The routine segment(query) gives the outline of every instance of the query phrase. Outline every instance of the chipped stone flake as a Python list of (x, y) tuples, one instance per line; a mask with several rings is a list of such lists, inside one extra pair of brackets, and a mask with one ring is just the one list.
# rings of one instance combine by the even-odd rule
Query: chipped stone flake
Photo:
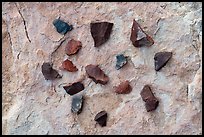
[(64, 90), (70, 95), (73, 95), (78, 93), (83, 90), (84, 90), (84, 85), (80, 82), (77, 82), (73, 83), (68, 86), (63, 86)]
[(156, 53), (154, 57), (155, 63), (155, 70), (158, 71), (163, 67), (165, 66), (172, 56), (172, 52), (160, 52)]
[(76, 114), (80, 114), (82, 112), (83, 104), (83, 95), (79, 95), (77, 96), (73, 96), (72, 101), (71, 111)]
[(112, 31), (113, 23), (105, 22), (99, 22), (95, 23), (91, 23), (90, 25), (91, 29), (91, 34), (94, 40), (94, 46), (97, 47), (105, 43), (110, 37), (110, 35)]
[(107, 77), (104, 72), (96, 65), (95, 65), (90, 64), (89, 66), (88, 64), (85, 68), (87, 75), (88, 73), (89, 78), (91, 78), (96, 84), (99, 83), (104, 85), (107, 84), (108, 80), (109, 81), (108, 75)]
[(72, 39), (68, 42), (68, 43), (66, 47), (65, 48), (65, 52), (68, 56), (72, 55), (77, 54), (77, 53), (82, 47), (82, 43), (79, 41)]
[(44, 76), (46, 80), (53, 80), (58, 78), (62, 78), (62, 76), (56, 71), (58, 70), (53, 69), (51, 63), (47, 62), (44, 62), (41, 68), (42, 70), (43, 76)]
[(58, 33), (65, 35), (67, 32), (72, 30), (73, 28), (71, 24), (71, 26), (69, 25), (65, 22), (59, 19), (55, 19), (53, 22), (53, 24), (55, 27)]
[(65, 71), (66, 70), (70, 72), (74, 72), (78, 71), (78, 70), (74, 64), (73, 65), (72, 61), (71, 61), (67, 59), (62, 63), (62, 67)]
[(154, 44), (154, 42), (152, 38), (147, 34), (146, 34), (138, 23), (134, 20), (133, 19), (133, 23), (131, 33), (130, 39), (132, 42), (132, 43), (135, 47), (150, 46)]

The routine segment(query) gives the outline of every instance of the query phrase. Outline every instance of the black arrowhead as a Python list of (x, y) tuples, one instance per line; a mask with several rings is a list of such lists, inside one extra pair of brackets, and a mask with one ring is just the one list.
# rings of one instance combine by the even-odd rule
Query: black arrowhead
[(106, 126), (107, 118), (107, 112), (106, 111), (102, 111), (100, 112), (95, 116), (94, 120), (97, 121), (97, 122), (101, 127)]
[(167, 64), (167, 63), (172, 56), (172, 52), (160, 52), (156, 53), (154, 57), (155, 63), (155, 70), (158, 71)]
[(83, 104), (83, 96), (81, 95), (77, 96), (74, 96), (72, 99), (72, 105), (71, 110), (73, 113), (80, 114), (82, 110)]
[(51, 63), (47, 62), (45, 62), (44, 64), (43, 62), (42, 68), (42, 72), (46, 80), (53, 80), (57, 78), (62, 78), (62, 76), (60, 76), (58, 72), (54, 69), (52, 67)]
[(94, 40), (94, 46), (97, 47), (103, 44), (109, 39), (111, 31), (112, 31), (113, 23), (105, 22), (99, 22), (95, 23), (91, 23), (90, 25), (91, 29), (91, 34)]
[(84, 89), (84, 85), (80, 82), (78, 82), (74, 83), (70, 84), (72, 85), (62, 87), (66, 90), (65, 91), (70, 95), (72, 95), (76, 94)]

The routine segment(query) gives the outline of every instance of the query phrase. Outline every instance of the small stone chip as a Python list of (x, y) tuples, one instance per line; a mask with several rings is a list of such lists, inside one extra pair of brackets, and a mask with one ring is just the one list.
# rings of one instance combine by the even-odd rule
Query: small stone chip
[(90, 25), (91, 29), (91, 34), (94, 40), (94, 46), (97, 47), (105, 43), (109, 38), (112, 30), (113, 24), (114, 23), (104, 22), (99, 22), (95, 23), (91, 23)]
[(47, 62), (44, 62), (42, 66), (42, 71), (43, 75), (46, 80), (53, 80), (58, 78), (62, 78), (62, 76), (58, 74), (60, 73), (57, 72), (57, 70), (53, 69), (51, 63)]
[(116, 56), (116, 61), (117, 59), (115, 68), (118, 70), (124, 66), (126, 63), (127, 65), (127, 58), (122, 54), (120, 54)]
[(107, 112), (106, 111), (102, 111), (100, 112), (95, 116), (94, 120), (102, 127), (106, 126), (107, 120)]
[(88, 73), (89, 78), (91, 78), (96, 84), (99, 83), (105, 85), (109, 80), (108, 76), (106, 76), (102, 70), (96, 65), (95, 65), (89, 64), (91, 65), (87, 65), (85, 68), (87, 75)]
[(155, 63), (155, 70), (158, 71), (163, 67), (165, 66), (172, 56), (172, 52), (160, 52), (156, 53), (154, 57)]
[(142, 99), (145, 103), (145, 105), (147, 112), (152, 111), (156, 109), (159, 103), (158, 99), (155, 97), (151, 90), (150, 86), (149, 85), (145, 85), (140, 94), (142, 98)]
[(73, 72), (78, 71), (78, 70), (74, 64), (72, 63), (73, 62), (67, 59), (62, 63), (62, 67), (65, 71), (66, 70), (70, 72)]
[(77, 96), (73, 96), (72, 100), (72, 104), (71, 109), (72, 113), (79, 114), (81, 113), (83, 106), (83, 96), (81, 95)]
[(135, 47), (150, 46), (154, 44), (154, 42), (152, 38), (144, 32), (140, 25), (134, 20), (133, 19), (133, 23), (131, 33), (130, 39), (132, 42), (132, 43)]
[(66, 47), (65, 46), (65, 51), (68, 56), (69, 54), (69, 56), (77, 53), (82, 47), (82, 43), (79, 41), (77, 41), (73, 39), (71, 39), (68, 43)]
[(63, 86), (63, 87), (65, 90), (69, 95), (73, 95), (78, 93), (83, 90), (84, 90), (84, 85), (80, 82), (77, 82), (73, 83), (71, 85), (67, 86)]
[(59, 19), (55, 19), (53, 22), (53, 24), (55, 27), (58, 33), (65, 35), (67, 32), (72, 30), (73, 29), (72, 25), (69, 25), (65, 22)]
[(132, 89), (129, 83), (129, 81), (125, 81), (119, 84), (119, 85), (115, 87), (115, 92), (119, 94), (126, 94), (130, 93)]

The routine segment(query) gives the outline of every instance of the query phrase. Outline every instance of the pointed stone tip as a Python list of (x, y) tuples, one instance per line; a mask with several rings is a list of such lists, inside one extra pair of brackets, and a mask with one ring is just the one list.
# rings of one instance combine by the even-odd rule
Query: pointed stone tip
[(154, 43), (153, 39), (147, 34), (146, 34), (139, 24), (136, 20), (133, 20), (133, 22), (131, 30), (131, 34), (130, 39), (132, 42), (133, 46), (137, 47), (141, 47), (146, 46), (148, 47), (153, 45)]
[(98, 47), (105, 43), (106, 42), (107, 42), (110, 37), (110, 35), (112, 31), (113, 23), (107, 22), (97, 22), (93, 23), (94, 22), (90, 23), (91, 30), (91, 34), (93, 38), (94, 42), (94, 47)]
[(118, 70), (123, 67), (123, 66), (127, 64), (127, 57), (126, 57), (122, 54), (120, 54), (116, 56), (116, 64), (115, 68)]
[(71, 109), (72, 113), (79, 114), (82, 112), (84, 97), (83, 99), (83, 95), (79, 95), (77, 96), (73, 96), (72, 100), (72, 104)]
[(160, 52), (156, 53), (154, 57), (155, 63), (155, 70), (158, 71), (162, 69), (168, 62), (172, 56), (172, 52)]

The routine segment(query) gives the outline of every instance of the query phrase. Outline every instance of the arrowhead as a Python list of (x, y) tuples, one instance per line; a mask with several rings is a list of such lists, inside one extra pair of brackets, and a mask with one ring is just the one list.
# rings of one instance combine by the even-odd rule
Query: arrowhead
[(154, 44), (154, 42), (152, 38), (144, 32), (140, 25), (134, 20), (133, 19), (133, 23), (132, 27), (130, 41), (131, 39), (132, 43), (135, 47), (150, 46)]
[(104, 22), (100, 22), (96, 23), (92, 23), (90, 24), (91, 30), (91, 34), (94, 40), (94, 46), (97, 47), (105, 43), (109, 38), (112, 30), (113, 24), (114, 23)]
[(147, 85), (145, 85), (140, 94), (142, 98), (142, 99), (145, 103), (145, 105), (147, 112), (152, 111), (156, 109), (159, 103), (158, 99), (156, 98), (152, 92), (150, 87)]
[(106, 76), (102, 70), (96, 65), (95, 65), (89, 64), (91, 65), (87, 65), (85, 68), (87, 75), (88, 73), (89, 78), (91, 78), (96, 84), (99, 83), (105, 85), (109, 80), (108, 76)]
[(155, 70), (158, 71), (167, 64), (167, 63), (172, 56), (172, 52), (160, 52), (156, 53), (154, 57), (155, 63)]
[(95, 116), (94, 120), (97, 121), (97, 122), (101, 127), (106, 126), (107, 118), (107, 112), (106, 111), (102, 111), (100, 112)]
[(84, 90), (84, 85), (80, 82), (77, 82), (73, 83), (71, 85), (62, 87), (66, 90), (65, 91), (70, 95), (73, 95), (78, 93), (83, 90)]

